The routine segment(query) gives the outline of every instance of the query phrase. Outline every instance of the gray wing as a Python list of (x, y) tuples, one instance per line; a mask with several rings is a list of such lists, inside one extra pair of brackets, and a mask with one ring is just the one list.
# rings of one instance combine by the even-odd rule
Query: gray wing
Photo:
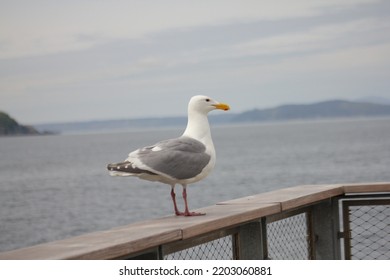
[(211, 157), (207, 154), (205, 145), (194, 139), (187, 137), (181, 137), (179, 138), (162, 141), (154, 145), (137, 150), (135, 153), (131, 153), (129, 158), (130, 162), (132, 156), (136, 156), (142, 164), (148, 167), (149, 171), (167, 175), (173, 178), (182, 180), (192, 178), (198, 175), (209, 162)]

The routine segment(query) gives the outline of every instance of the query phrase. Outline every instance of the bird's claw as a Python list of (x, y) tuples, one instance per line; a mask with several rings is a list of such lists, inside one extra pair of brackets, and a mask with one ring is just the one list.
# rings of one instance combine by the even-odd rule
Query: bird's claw
[(190, 213), (185, 213), (185, 216), (202, 216), (206, 215), (206, 213), (192, 212), (188, 212)]
[(193, 212), (185, 211), (187, 212), (183, 212), (177, 211), (179, 212), (175, 212), (176, 216), (201, 216), (206, 215), (205, 213)]

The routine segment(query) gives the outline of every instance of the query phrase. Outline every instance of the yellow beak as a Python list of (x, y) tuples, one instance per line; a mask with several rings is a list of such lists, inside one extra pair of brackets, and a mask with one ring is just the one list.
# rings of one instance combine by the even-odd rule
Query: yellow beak
[(223, 103), (219, 103), (214, 105), (216, 109), (218, 109), (226, 111), (230, 109), (229, 105)]

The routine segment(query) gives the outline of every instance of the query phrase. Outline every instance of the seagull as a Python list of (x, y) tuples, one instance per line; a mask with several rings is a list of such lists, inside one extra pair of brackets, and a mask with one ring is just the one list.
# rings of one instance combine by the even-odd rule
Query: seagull
[[(216, 162), (216, 154), (212, 139), (207, 115), (210, 111), (218, 109), (226, 111), (230, 109), (229, 105), (220, 103), (209, 97), (201, 95), (191, 97), (188, 106), (188, 121), (187, 126), (184, 132), (180, 137), (161, 141), (153, 145), (141, 148), (129, 153), (128, 158), (122, 162), (108, 164), (107, 168), (111, 176), (134, 176), (144, 180), (157, 181), (171, 186), (171, 194), (175, 215), (180, 216), (196, 216), (205, 215), (205, 213), (190, 212), (187, 200), (187, 185), (203, 180), (213, 169)], [(175, 186), (181, 184), (183, 189), (182, 194), (185, 208), (184, 212), (179, 211), (176, 201)]]

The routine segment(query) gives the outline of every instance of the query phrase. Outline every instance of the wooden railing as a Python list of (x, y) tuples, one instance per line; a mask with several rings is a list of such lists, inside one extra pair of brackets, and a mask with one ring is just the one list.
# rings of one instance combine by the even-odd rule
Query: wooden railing
[[(349, 233), (344, 233), (340, 228), (341, 213), (340, 200), (354, 198), (364, 194), (366, 199), (375, 198), (379, 196), (388, 197), (390, 193), (390, 183), (368, 183), (359, 184), (309, 185), (287, 188), (219, 203), (199, 210), (206, 213), (206, 216), (192, 217), (182, 217), (170, 216), (136, 223), (103, 231), (86, 234), (71, 238), (0, 253), (0, 259), (162, 259), (171, 258), (175, 252), (186, 250), (211, 241), (228, 237), (228, 258), (235, 259), (262, 259), (273, 258), (268, 244), (270, 237), (267, 233), (267, 225), (304, 212), (305, 227), (307, 259), (342, 259), (341, 250), (341, 239), (347, 237)], [(222, 248), (213, 248), (217, 250)]]

